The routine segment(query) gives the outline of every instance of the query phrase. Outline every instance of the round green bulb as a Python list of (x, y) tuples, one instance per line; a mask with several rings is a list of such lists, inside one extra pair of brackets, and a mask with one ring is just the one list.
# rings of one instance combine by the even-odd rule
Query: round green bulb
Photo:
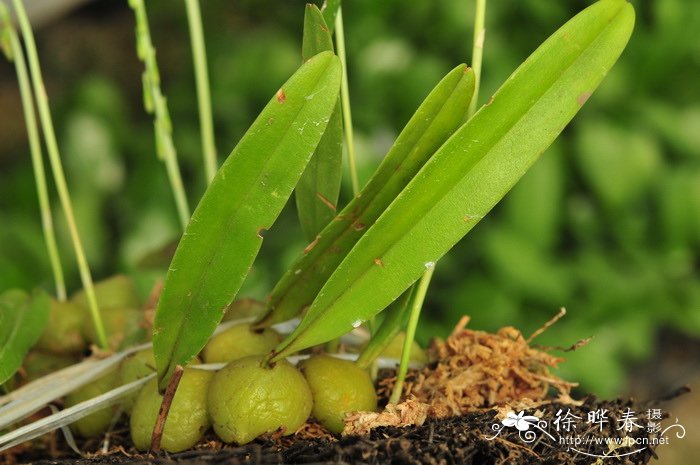
[(271, 351), (281, 340), (280, 335), (275, 331), (271, 329), (266, 329), (259, 331), (251, 330), (250, 324), (241, 324), (232, 327), (213, 337), (205, 347), (201, 355), (206, 363), (225, 363), (248, 356), (255, 355), (264, 355)]
[[(161, 440), (161, 448), (170, 452), (178, 452), (191, 448), (200, 440), (210, 425), (210, 420), (207, 411), (207, 396), (208, 388), (214, 374), (208, 371), (186, 367), (174, 397), (165, 423)], [(135, 402), (130, 421), (131, 437), (135, 447), (140, 450), (144, 451), (150, 448), (153, 431), (163, 397), (158, 392), (156, 379), (152, 379), (142, 388)]]
[[(397, 334), (382, 352), (380, 356), (387, 358), (401, 359), (402, 355), (405, 338), (405, 332), (402, 331)], [(415, 362), (428, 363), (429, 359), (425, 352), (418, 343), (414, 340), (411, 346), (410, 356), (410, 360)]]
[[(116, 407), (112, 406), (100, 410), (78, 420), (71, 425), (72, 429), (81, 436), (87, 438), (95, 437), (100, 435), (106, 431), (112, 423), (116, 411)], [(65, 402), (66, 407), (70, 407), (98, 396), (107, 392), (115, 388), (118, 383), (118, 370), (112, 370), (104, 376), (71, 393), (66, 397)]]
[(76, 354), (82, 352), (86, 347), (86, 342), (82, 333), (82, 329), (86, 315), (83, 307), (71, 302), (62, 302), (52, 299), (51, 304), (48, 322), (45, 329), (35, 347), (38, 349), (57, 354)]
[[(124, 385), (145, 377), (155, 372), (155, 361), (152, 349), (147, 349), (136, 353), (121, 362), (119, 369), (119, 374), (121, 385)], [(122, 406), (129, 415), (132, 410), (137, 397), (139, 393), (134, 393), (123, 399)]]
[(208, 392), (208, 408), (212, 421), (213, 429), (222, 440), (228, 443), (246, 444), (262, 434), (269, 433), (282, 429), (284, 435), (294, 434), (306, 421), (312, 409), (312, 395), (305, 378), (295, 367), (285, 360), (280, 361), (269, 367), (263, 365), (263, 356), (250, 356), (231, 362), (214, 376)]
[(377, 397), (372, 381), (368, 373), (352, 362), (328, 356), (313, 356), (300, 364), (300, 368), (307, 380), (313, 395), (313, 406), (312, 415), (328, 429), (334, 433), (341, 433), (344, 428), (344, 417), (345, 413), (357, 411), (374, 411), (377, 407)]
[[(136, 287), (132, 279), (124, 275), (117, 275), (95, 283), (94, 288), (95, 296), (100, 309), (111, 307), (124, 307), (139, 308), (141, 304)], [(84, 290), (80, 290), (71, 297), (71, 302), (78, 304), (89, 310), (87, 296)]]

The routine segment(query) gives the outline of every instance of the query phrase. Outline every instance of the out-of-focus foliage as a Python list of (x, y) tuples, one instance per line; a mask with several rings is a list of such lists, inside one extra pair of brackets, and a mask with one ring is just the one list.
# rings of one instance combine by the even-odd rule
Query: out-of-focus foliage
[[(700, 4), (694, 0), (633, 1), (638, 12), (636, 30), (620, 61), (563, 136), (493, 212), (438, 265), (418, 336), (445, 335), (461, 314), (470, 313), (473, 327), (491, 330), (504, 325), (519, 326), (527, 335), (564, 305), (570, 314), (538, 339), (543, 345), (567, 345), (589, 335), (596, 336), (590, 345), (568, 356), (563, 373), (601, 395), (618, 393), (629, 363), (651, 355), (655, 328), (671, 325), (691, 334), (700, 334), (700, 280), (697, 275), (700, 252), (700, 63)], [(132, 16), (125, 2), (94, 2), (39, 32), (37, 36), (70, 184), (89, 257), (99, 278), (121, 270), (135, 274), (140, 257), (175, 238), (180, 228), (165, 174), (155, 155), (151, 121), (140, 110), (140, 66), (134, 52)], [(457, 63), (470, 60), (473, 8), (471, 0), (440, 0), (429, 2), (354, 0), (343, 8), (360, 178), (365, 183), (400, 130), (430, 89)], [(305, 2), (272, 0), (208, 0), (203, 7), (218, 147), (227, 155), (271, 95), (299, 64)], [(8, 64), (0, 65), (0, 289), (51, 287), (52, 280), (42, 238), (35, 194), (13, 70)], [(151, 0), (149, 10), (163, 81), (173, 119), (174, 135), (192, 206), (204, 190), (194, 84), (184, 6), (165, 0)], [(483, 103), (523, 59), (558, 26), (591, 2), (525, 0), (518, 2), (489, 2), (482, 95)], [(240, 295), (264, 296), (305, 243), (291, 202), (266, 238), (260, 258)], [(62, 253), (72, 289), (79, 282), (65, 236)], [(155, 272), (140, 272), (145, 292)], [(349, 182), (344, 183), (340, 205), (349, 199)]]

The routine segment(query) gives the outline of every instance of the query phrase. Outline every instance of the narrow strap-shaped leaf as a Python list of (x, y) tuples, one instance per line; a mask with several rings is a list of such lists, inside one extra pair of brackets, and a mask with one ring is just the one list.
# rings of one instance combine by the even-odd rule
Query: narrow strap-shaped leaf
[(48, 321), (50, 302), (48, 295), (42, 291), (36, 291), (30, 296), (19, 290), (10, 290), (0, 295), (0, 384), (4, 383), (20, 368), (26, 354), (42, 334)]
[(282, 209), (320, 140), (337, 100), (340, 81), (340, 66), (338, 58), (330, 52), (324, 52), (307, 61), (280, 89), (263, 110), (220, 169), (201, 200), (179, 244), (170, 266), (156, 312), (154, 327), (154, 351), (161, 389), (166, 385), (176, 365), (183, 365), (202, 349), (222, 317), (225, 309), (235, 297), (261, 246), (264, 232), (270, 228)]
[(410, 287), (397, 299), (384, 310), (380, 313), (385, 316), (380, 323), (378, 329), (373, 333), (371, 338), (367, 345), (363, 348), (356, 362), (360, 368), (368, 368), (381, 354), (398, 334), (407, 321), (410, 311), (410, 304), (413, 298), (416, 285)]
[(268, 310), (261, 320), (259, 326), (268, 326), (280, 321), (285, 321), (299, 314), (303, 308), (311, 304), (326, 281), (356, 243), (435, 152), (464, 121), (474, 89), (474, 73), (462, 63), (445, 76), (431, 92), (412, 117), (366, 186), (319, 235), (289, 269), (272, 291), (268, 305)]
[(341, 0), (324, 0), (321, 9), (325, 22), (328, 25), (330, 33), (333, 33), (335, 25), (336, 16), (341, 5)]
[(346, 332), (359, 321), (367, 320), (394, 300), (465, 235), (503, 197), (570, 121), (616, 61), (629, 39), (634, 25), (634, 9), (624, 0), (601, 0), (572, 19), (545, 42), (521, 65), (494, 96), (491, 103), (483, 108), (445, 143), (357, 244), (323, 288), (295, 332), (279, 345), (276, 358), (334, 338)]
[[(320, 142), (299, 181), (294, 192), (300, 223), (306, 238), (311, 242), (335, 215), (342, 175), (342, 154), (343, 138), (340, 102), (337, 102)], [(304, 61), (323, 51), (333, 51), (333, 42), (328, 28), (318, 7), (307, 3), (304, 21), (304, 33), (302, 47), (302, 57)]]

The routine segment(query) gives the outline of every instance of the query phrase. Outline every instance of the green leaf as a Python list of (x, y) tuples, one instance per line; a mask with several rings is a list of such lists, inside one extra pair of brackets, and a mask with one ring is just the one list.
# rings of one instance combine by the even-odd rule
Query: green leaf
[(465, 235), (508, 191), (552, 142), (578, 111), (618, 58), (632, 33), (635, 10), (624, 0), (601, 0), (572, 19), (554, 34), (521, 65), (494, 96), (490, 104), (485, 106), (444, 144), (356, 245), (321, 290), (298, 327), (277, 349), (275, 359), (337, 337), (351, 329), (353, 325), (370, 318), (394, 300)]
[(289, 269), (273, 290), (268, 303), (268, 311), (261, 320), (258, 326), (266, 326), (292, 318), (313, 302), (320, 289), (351, 249), (434, 153), (464, 121), (474, 89), (474, 72), (465, 65), (459, 65), (442, 79), (421, 105), (405, 127), (373, 176), (365, 187), (319, 235)]
[(325, 21), (329, 28), (329, 32), (333, 33), (335, 25), (335, 21), (338, 11), (341, 6), (341, 0), (324, 0), (321, 9)]
[[(337, 102), (324, 133), (313, 156), (309, 162), (296, 187), (295, 197), (300, 223), (307, 239), (311, 242), (316, 236), (331, 220), (335, 216), (342, 175), (342, 155), (343, 139), (340, 102)], [(323, 51), (333, 51), (333, 41), (319, 8), (312, 4), (307, 4), (304, 22), (304, 32), (302, 48), (302, 57), (304, 61)]]
[(365, 369), (369, 367), (382, 353), (399, 333), (401, 329), (407, 322), (410, 311), (410, 303), (412, 302), (416, 286), (414, 285), (408, 289), (386, 309), (379, 314), (384, 316), (378, 328), (360, 354), (356, 362), (359, 367)]
[(9, 290), (0, 295), (0, 384), (4, 383), (21, 367), (24, 357), (42, 334), (48, 321), (50, 305), (50, 299), (44, 291), (36, 291), (30, 296), (20, 290)]
[(282, 87), (263, 110), (220, 169), (196, 209), (179, 244), (170, 266), (156, 312), (153, 343), (160, 386), (164, 388), (177, 364), (183, 365), (202, 349), (242, 284), (262, 244), (264, 232), (270, 228), (282, 209), (321, 138), (337, 100), (341, 74), (339, 59), (330, 52), (324, 52), (307, 61)]

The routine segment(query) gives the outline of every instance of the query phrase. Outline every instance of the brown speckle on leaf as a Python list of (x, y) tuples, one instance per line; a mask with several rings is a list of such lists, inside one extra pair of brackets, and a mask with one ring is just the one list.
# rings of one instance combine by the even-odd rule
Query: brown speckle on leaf
[(336, 206), (329, 200), (319, 192), (316, 192), (316, 196), (330, 209), (334, 212), (336, 212)]
[(353, 229), (356, 231), (360, 231), (364, 229), (366, 226), (364, 223), (360, 222), (355, 222), (353, 225)]
[(316, 238), (304, 249), (303, 253), (306, 254), (312, 250), (318, 242), (320, 237), (321, 236), (316, 236)]
[(384, 266), (383, 261), (382, 262), (381, 258), (375, 258), (374, 261), (375, 264), (382, 267)]
[(258, 237), (262, 239), (267, 231), (267, 229), (263, 227), (261, 227), (257, 229), (256, 233)]
[(582, 104), (583, 106), (593, 93), (590, 92), (584, 92), (577, 97), (577, 103), (582, 106)]
[(280, 89), (277, 93), (276, 95), (278, 103), (282, 104), (283, 103), (284, 103), (286, 99), (286, 95), (283, 89)]

